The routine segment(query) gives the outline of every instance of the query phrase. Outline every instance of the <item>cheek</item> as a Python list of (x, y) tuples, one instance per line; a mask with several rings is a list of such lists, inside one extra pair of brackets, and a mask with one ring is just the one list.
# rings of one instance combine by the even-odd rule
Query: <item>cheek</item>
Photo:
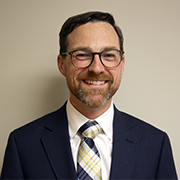
[(116, 75), (114, 78), (114, 85), (115, 87), (120, 85), (121, 79), (121, 75)]
[(122, 76), (120, 73), (117, 77), (116, 75), (116, 78), (114, 80), (114, 87), (113, 85), (114, 89), (118, 89), (120, 87)]
[(79, 70), (74, 67), (71, 66), (73, 65), (67, 65), (66, 68), (66, 76), (67, 80), (73, 84), (76, 84), (76, 82), (78, 78), (78, 76), (80, 72), (78, 71)]
[(115, 82), (113, 82), (115, 86), (119, 85), (121, 81), (122, 71), (122, 67), (121, 69), (120, 65), (118, 69), (113, 69), (115, 70), (111, 72), (111, 74), (113, 78), (113, 81)]

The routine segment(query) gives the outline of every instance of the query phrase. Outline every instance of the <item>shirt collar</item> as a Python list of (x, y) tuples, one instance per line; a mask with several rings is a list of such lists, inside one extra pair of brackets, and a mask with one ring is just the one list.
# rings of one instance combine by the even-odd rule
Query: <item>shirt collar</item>
[[(70, 138), (73, 138), (77, 132), (80, 127), (89, 120), (88, 118), (83, 115), (78, 111), (74, 108), (70, 102), (70, 100), (68, 100), (66, 108), (69, 125), (69, 130)], [(102, 128), (104, 132), (111, 141), (112, 139), (112, 129), (113, 123), (114, 111), (113, 102), (111, 102), (111, 105), (107, 111), (103, 114), (94, 120), (98, 122)]]

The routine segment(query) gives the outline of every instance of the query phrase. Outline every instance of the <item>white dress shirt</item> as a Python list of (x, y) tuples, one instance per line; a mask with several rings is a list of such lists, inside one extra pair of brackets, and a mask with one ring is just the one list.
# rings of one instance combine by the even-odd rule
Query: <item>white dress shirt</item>
[[(111, 161), (112, 145), (113, 127), (112, 129), (113, 124), (114, 110), (113, 103), (112, 101), (110, 108), (103, 114), (94, 120), (99, 123), (100, 126), (102, 127), (103, 131), (96, 136), (94, 140), (96, 146), (100, 154), (101, 160), (102, 180), (109, 180)], [(70, 141), (75, 168), (77, 168), (77, 158), (78, 150), (81, 140), (81, 138), (78, 133), (77, 134), (79, 128), (85, 123), (90, 120), (91, 119), (89, 119), (83, 115), (73, 107), (69, 100), (68, 100), (66, 108), (67, 112), (67, 115), (69, 123), (69, 127)]]

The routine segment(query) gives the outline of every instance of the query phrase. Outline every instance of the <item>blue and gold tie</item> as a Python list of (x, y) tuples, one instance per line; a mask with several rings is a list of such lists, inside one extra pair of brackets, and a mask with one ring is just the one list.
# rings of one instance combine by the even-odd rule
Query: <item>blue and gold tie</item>
[(102, 179), (101, 170), (100, 159), (100, 155), (97, 149), (93, 140), (98, 133), (102, 131), (102, 128), (95, 122), (88, 122), (81, 126), (78, 132), (84, 137), (81, 142), (79, 147), (77, 163), (77, 175), (79, 180), (100, 180)]

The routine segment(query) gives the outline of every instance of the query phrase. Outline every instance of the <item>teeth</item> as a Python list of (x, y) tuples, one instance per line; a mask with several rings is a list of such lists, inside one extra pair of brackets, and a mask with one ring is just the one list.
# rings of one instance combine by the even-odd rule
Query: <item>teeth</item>
[(84, 81), (88, 84), (98, 85), (105, 84), (105, 81), (94, 81), (90, 80), (86, 80)]

